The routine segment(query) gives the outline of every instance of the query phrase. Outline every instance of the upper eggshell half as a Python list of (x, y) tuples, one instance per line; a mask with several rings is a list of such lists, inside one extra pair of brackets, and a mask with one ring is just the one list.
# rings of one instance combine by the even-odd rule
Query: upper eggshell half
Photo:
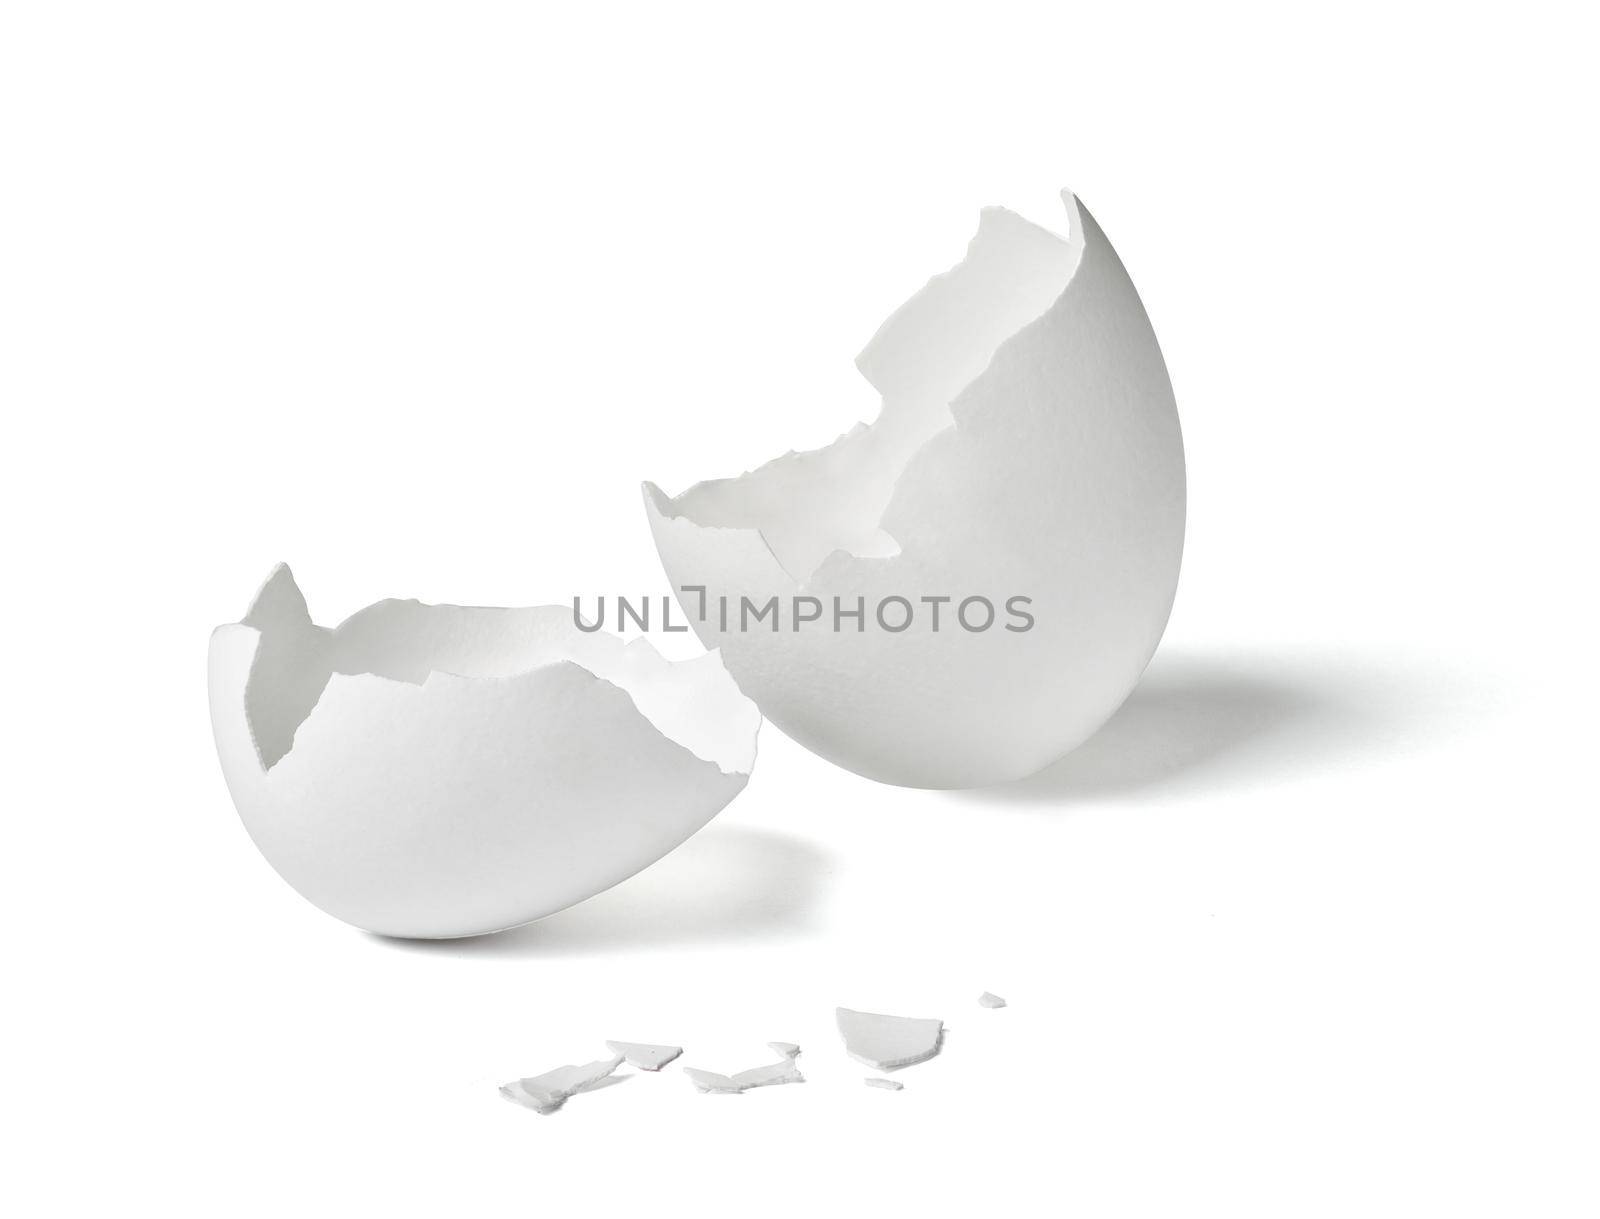
[[(1093, 733), (1129, 694), (1156, 648), (1173, 604), (1184, 538), (1185, 476), (1183, 445), (1171, 386), (1153, 330), (1129, 277), (1097, 224), (1066, 194), (1070, 233), (1064, 240), (1004, 210), (988, 209), (963, 263), (933, 281), (888, 321), (857, 362), (885, 398), (881, 416), (818, 452), (789, 455), (739, 478), (699, 484), (674, 500), (647, 483), (646, 505), (661, 559), (675, 587), (704, 586), (708, 613), (698, 616), (700, 593), (678, 596), (696, 629), (766, 716), (809, 749), (868, 778), (909, 786), (958, 789), (1018, 779), (1048, 766)], [(795, 630), (786, 607), (780, 630), (723, 628), (717, 605), (816, 596), (826, 620)], [(905, 597), (919, 609), (909, 630), (891, 635), (873, 623), (830, 630), (833, 604), (874, 606), (887, 597)], [(954, 601), (986, 596), (1001, 615), (989, 631), (968, 632), (953, 621)], [(1004, 605), (1011, 596), (1030, 597), (1031, 630), (1007, 631)], [(950, 596), (936, 631), (920, 598)]]
[(548, 915), (616, 884), (666, 854), (714, 816), (747, 783), (760, 716), (712, 655), (673, 665), (643, 642), (579, 632), (564, 607), (507, 611), (382, 601), (332, 631), (314, 625), (286, 567), (277, 570), (243, 622), (216, 630), (210, 648), (210, 702), (215, 739), (228, 787), (249, 833), (274, 868), (309, 901), (349, 924), (391, 936), (441, 938), (492, 932)]

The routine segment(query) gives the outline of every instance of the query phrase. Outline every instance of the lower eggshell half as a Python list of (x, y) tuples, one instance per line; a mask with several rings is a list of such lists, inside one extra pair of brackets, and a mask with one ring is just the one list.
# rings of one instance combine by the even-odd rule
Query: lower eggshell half
[[(741, 494), (754, 519), (783, 497), (786, 480), (815, 497), (818, 478), (839, 477), (827, 450), (785, 458), (738, 480), (700, 486), (673, 500), (647, 484), (646, 507), (662, 562), (675, 589), (704, 585), (708, 614), (698, 617), (700, 594), (678, 594), (690, 621), (766, 717), (807, 748), (859, 774), (887, 783), (928, 788), (969, 788), (1023, 778), (1058, 760), (1099, 728), (1133, 689), (1159, 642), (1173, 602), (1184, 538), (1185, 480), (1183, 446), (1170, 384), (1150, 323), (1120, 260), (1086, 211), (1073, 208), (1082, 257), (1055, 303), (997, 347), (987, 367), (950, 402), (952, 424), (920, 444), (894, 485), (874, 555), (836, 549), (808, 573), (792, 574), (778, 562), (782, 546), (755, 527), (739, 527)], [(967, 632), (953, 621), (955, 604), (946, 604), (938, 632), (921, 611), (910, 630), (792, 628), (787, 607), (780, 629), (722, 630), (715, 606), (815, 596), (830, 619), (836, 599), (847, 609), (895, 598), (987, 596), (1001, 617), (988, 632)], [(1015, 595), (1030, 597), (1031, 631), (1006, 631), (1006, 601)], [(854, 432), (833, 447), (861, 444)]]
[(663, 735), (638, 711), (627, 692), (568, 661), (487, 683), (436, 672), (418, 685), (375, 676), (334, 674), (286, 754), (264, 769), (245, 713), (245, 689), (262, 635), (241, 623), (214, 632), (209, 658), (214, 734), (228, 787), (249, 834), (274, 868), (304, 897), (334, 917), (371, 932), (395, 937), (450, 938), (493, 932), (544, 917), (607, 889), (662, 857), (704, 825), (744, 787), (748, 774), (724, 772)]

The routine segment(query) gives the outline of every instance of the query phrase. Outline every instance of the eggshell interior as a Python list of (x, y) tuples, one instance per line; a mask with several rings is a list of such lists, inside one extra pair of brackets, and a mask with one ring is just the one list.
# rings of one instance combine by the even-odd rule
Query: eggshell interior
[(382, 601), (332, 630), (314, 625), (288, 568), (278, 569), (243, 621), (214, 632), (210, 658), (211, 717), (223, 771), (245, 826), (270, 863), (308, 900), (346, 922), (385, 935), (434, 938), (481, 934), (543, 917), (606, 889), (661, 857), (698, 829), (744, 787), (753, 764), (759, 713), (739, 692), (714, 654), (671, 664), (646, 643), (578, 631), (567, 608), (493, 609)]

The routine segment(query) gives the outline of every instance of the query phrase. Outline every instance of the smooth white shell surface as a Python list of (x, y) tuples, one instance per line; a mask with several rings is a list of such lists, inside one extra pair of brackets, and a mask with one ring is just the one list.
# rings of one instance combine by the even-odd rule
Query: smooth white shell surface
[(850, 1057), (880, 1070), (891, 1071), (922, 1062), (940, 1053), (944, 1033), (943, 1023), (940, 1019), (906, 1017), (857, 1011), (840, 1007), (836, 1009), (836, 1022)]
[(287, 568), (278, 568), (243, 622), (216, 630), (210, 647), (210, 713), (223, 772), (246, 829), (273, 867), (308, 900), (345, 922), (385, 935), (434, 938), (486, 933), (543, 917), (615, 885), (679, 845), (743, 789), (753, 762), (759, 712), (739, 692), (715, 655), (669, 663), (645, 643), (578, 631), (567, 608), (495, 609), (380, 602), (333, 630), (315, 626)]
[[(711, 611), (700, 617), (699, 595), (678, 594), (691, 623), (769, 719), (814, 752), (869, 778), (913, 787), (972, 787), (1022, 778), (1054, 762), (1094, 732), (1130, 693), (1159, 643), (1175, 594), (1184, 537), (1185, 467), (1178, 417), (1161, 352), (1137, 293), (1101, 229), (1068, 194), (1070, 233), (1064, 240), (1002, 209), (986, 210), (965, 261), (901, 306), (857, 361), (884, 397), (880, 418), (816, 452), (788, 455), (736, 479), (705, 482), (673, 499), (646, 483), (646, 506), (662, 562), (676, 590), (702, 585)], [(985, 597), (1001, 611), (1011, 597), (1027, 597), (1032, 629), (964, 631), (947, 603), (937, 630), (925, 608), (905, 631), (805, 628), (723, 628), (715, 605), (817, 597), (830, 619), (834, 605), (875, 607), (887, 598)]]

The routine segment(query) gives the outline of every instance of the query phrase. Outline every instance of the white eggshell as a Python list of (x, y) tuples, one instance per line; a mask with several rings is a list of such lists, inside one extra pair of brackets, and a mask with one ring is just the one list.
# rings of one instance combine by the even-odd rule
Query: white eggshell
[[(884, 399), (880, 416), (819, 451), (787, 455), (739, 478), (702, 483), (673, 499), (646, 483), (646, 506), (661, 559), (676, 590), (704, 585), (705, 594), (678, 594), (692, 624), (766, 716), (809, 749), (864, 776), (894, 784), (939, 788), (972, 787), (1020, 778), (1048, 766), (1093, 733), (1131, 692), (1159, 641), (1173, 603), (1184, 537), (1185, 469), (1179, 422), (1164, 362), (1144, 309), (1117, 256), (1087, 211), (1065, 193), (1070, 232), (1064, 240), (1004, 210), (986, 209), (965, 260), (900, 307), (857, 360)], [(847, 609), (904, 596), (919, 611), (905, 632), (795, 625), (787, 608), (796, 596), (817, 597), (831, 621), (836, 597)], [(987, 597), (1001, 616), (992, 630), (969, 631), (956, 624), (952, 601), (935, 630), (924, 597)], [(719, 602), (764, 604), (773, 595), (786, 607), (778, 630), (720, 622)], [(1032, 629), (1007, 631), (1006, 601), (1027, 596)]]
[(738, 690), (715, 654), (670, 664), (645, 642), (577, 630), (568, 608), (494, 609), (380, 601), (331, 630), (314, 625), (289, 570), (280, 566), (263, 588), (243, 622), (216, 630), (210, 648), (210, 703), (215, 739), (227, 784), (247, 830), (270, 863), (301, 895), (331, 915), (366, 930), (392, 936), (435, 938), (489, 933), (551, 914), (608, 888), (655, 861), (699, 829), (744, 787), (753, 764), (760, 713)]

